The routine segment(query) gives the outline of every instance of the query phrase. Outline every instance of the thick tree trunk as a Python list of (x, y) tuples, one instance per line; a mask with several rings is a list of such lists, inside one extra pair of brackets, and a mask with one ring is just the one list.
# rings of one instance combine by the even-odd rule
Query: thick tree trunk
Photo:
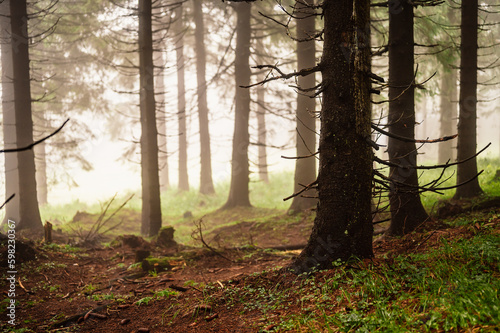
[[(441, 76), (440, 115), (440, 137), (456, 134), (457, 128), (456, 124), (457, 112), (457, 79), (456, 70), (452, 68), (448, 71), (445, 70)], [(455, 141), (453, 140), (449, 140), (438, 144), (438, 164), (443, 164), (449, 161), (453, 162), (456, 158), (455, 150), (453, 148)]]
[(198, 107), (200, 134), (200, 159), (201, 163), (200, 186), (200, 193), (205, 194), (211, 194), (215, 193), (212, 176), (210, 140), (207, 99), (207, 87), (205, 74), (206, 70), (206, 56), (204, 40), (204, 26), (202, 6), (202, 1), (193, 0), (193, 13), (195, 24), (195, 49), (196, 55)]
[[(13, 38), (11, 37), (13, 73), (14, 104), (16, 131), (16, 143), (18, 147), (26, 146), (33, 142), (33, 125), (31, 103), (29, 52), (28, 47), (29, 43), (28, 38), (27, 21), (28, 21), (26, 0), (10, 0), (11, 26), (11, 30)], [(33, 149), (17, 153), (18, 165), (19, 189), (15, 196), (19, 196), (20, 210), (20, 218), (17, 222), (16, 228), (21, 229), (42, 229), (43, 227), (40, 215), (37, 197), (35, 162)]]
[[(389, 114), (389, 133), (409, 138), (415, 138), (414, 68), (413, 6), (408, 0), (389, 0)], [(391, 223), (388, 231), (388, 235), (402, 235), (410, 232), (429, 218), (421, 202), (416, 186), (418, 186), (418, 175), (415, 169), (409, 169), (390, 167), (391, 190), (389, 194), (391, 209)], [(405, 142), (389, 137), (388, 144), (389, 161), (402, 166), (416, 166), (417, 160), (417, 152), (415, 143)]]
[[(14, 88), (12, 78), (13, 76), (12, 51), (10, 40), (11, 23), (10, 22), (10, 1), (3, 1), (0, 5), (1, 38), (2, 42), (1, 48), (2, 76), (1, 80), (2, 86), (3, 140), (4, 148), (16, 148), (16, 129), (14, 105)], [(19, 193), (19, 176), (17, 166), (17, 153), (4, 154), (5, 180), (5, 198), (9, 197), (13, 194)], [(20, 221), (20, 208), (19, 195), (16, 195), (5, 207), (5, 219), (9, 219), (16, 221)]]
[[(308, 92), (303, 92), (299, 91), (297, 99), (296, 122), (296, 153), (298, 157), (310, 155), (316, 152), (316, 140), (315, 125), (316, 127), (315, 106), (314, 91)], [(299, 40), (297, 44), (297, 66), (299, 70), (310, 68), (316, 66), (315, 55), (315, 40), (301, 41), (306, 40), (315, 34), (315, 10), (306, 5), (314, 5), (314, 0), (296, 1), (295, 17), (297, 18), (297, 37)], [(316, 157), (305, 158), (297, 159), (295, 163), (294, 186), (294, 193), (300, 190), (306, 185), (310, 184), (316, 180)], [(317, 200), (303, 196), (316, 196), (316, 191), (312, 190), (308, 190), (301, 195), (294, 197), (291, 205), (288, 211), (296, 213), (313, 207), (317, 205)], [(298, 86), (302, 89), (308, 89), (315, 86), (315, 75), (311, 74), (304, 77), (300, 76), (298, 79)]]
[(251, 26), (250, 22), (251, 12), (251, 3), (235, 3), (234, 7), (237, 14), (235, 62), (235, 124), (233, 137), (232, 158), (232, 166), (230, 190), (227, 202), (223, 208), (230, 208), (238, 206), (250, 206), (249, 193), (249, 163), (248, 156), (249, 134), (250, 92), (248, 88), (240, 87), (249, 85), (251, 72), (249, 64), (251, 37)]
[(142, 217), (141, 234), (148, 236), (152, 236), (157, 234), (162, 225), (161, 214), (159, 178), (158, 163), (158, 147), (157, 136), (155, 99), (154, 92), (154, 75), (153, 56), (152, 33), (152, 5), (151, 0), (139, 0), (139, 45), (140, 89), (141, 137), (141, 163), (142, 185)]
[[(461, 15), (462, 19), (461, 24), (461, 49), (460, 72), (460, 87), (459, 108), (458, 139), (457, 160), (463, 160), (472, 156), (476, 153), (477, 139), (477, 57), (478, 42), (477, 40), (478, 26), (478, 0), (464, 0), (462, 3)], [(457, 166), (457, 184), (463, 183), (471, 179), (477, 175), (477, 160), (474, 158)], [(455, 198), (468, 198), (477, 196), (483, 193), (479, 185), (479, 180), (476, 178), (466, 184), (457, 188)]]
[(46, 151), (46, 143), (42, 142), (34, 147), (35, 159), (36, 174), (37, 192), (37, 196), (39, 205), (44, 205), (48, 203), (48, 197), (47, 174)]
[(175, 31), (177, 35), (176, 44), (176, 55), (177, 59), (176, 63), (177, 73), (177, 96), (178, 118), (178, 133), (179, 147), (178, 170), (178, 187), (180, 191), (189, 191), (190, 188), (189, 183), (187, 161), (187, 141), (186, 112), (185, 89), (185, 74), (184, 67), (185, 63), (184, 54), (184, 45), (183, 41), (184, 37), (183, 18), (183, 6), (180, 2), (175, 12)]
[(324, 89), (321, 116), (321, 130), (319, 147), (320, 155), (320, 163), (318, 179), (318, 188), (319, 202), (311, 236), (306, 247), (292, 265), (293, 271), (297, 273), (308, 271), (315, 267), (322, 269), (332, 268), (332, 262), (338, 259), (345, 260), (353, 256), (365, 258), (373, 256), (372, 241), (373, 230), (371, 208), (371, 194), (373, 153), (366, 139), (370, 137), (371, 111), (369, 90), (370, 84), (368, 75), (370, 71), (370, 63), (369, 20), (370, 4), (368, 0), (325, 0), (323, 5), (324, 21), (324, 44), (321, 65)]

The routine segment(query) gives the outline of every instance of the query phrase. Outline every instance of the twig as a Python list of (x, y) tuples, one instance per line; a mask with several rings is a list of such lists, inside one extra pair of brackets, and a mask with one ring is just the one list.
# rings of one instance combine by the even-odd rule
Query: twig
[(68, 118), (59, 128), (49, 135), (28, 145), (24, 147), (18, 148), (13, 148), (0, 150), (0, 153), (20, 152), (32, 149), (35, 145), (39, 144), (60, 132), (62, 129), (70, 119)]
[(282, 200), (285, 201), (286, 201), (301, 194), (302, 193), (310, 189), (319, 182), (316, 180), (306, 186), (303, 185), (301, 186), (304, 186), (303, 189), (302, 189), (287, 197)]
[(373, 124), (372, 123), (371, 127), (378, 132), (385, 135), (404, 142), (423, 143), (431, 143), (442, 142), (450, 140), (455, 138), (459, 135), (457, 134), (449, 136), (445, 136), (437, 139), (425, 139), (427, 140), (416, 139), (400, 136), (386, 131), (380, 128)]
[[(235, 262), (231, 259), (226, 257), (206, 243), (206, 242), (203, 237), (202, 230), (202, 223), (203, 223), (202, 219), (198, 219), (200, 220), (194, 222), (196, 228), (195, 232), (194, 230), (192, 236), (193, 239), (201, 241), (204, 246), (208, 249), (224, 259), (233, 263)], [(199, 235), (199, 239), (196, 239), (194, 235), (194, 234), (197, 230), (198, 231)]]
[(11, 200), (15, 197), (15, 194), (13, 194), (0, 206), (0, 210), (1, 209)]

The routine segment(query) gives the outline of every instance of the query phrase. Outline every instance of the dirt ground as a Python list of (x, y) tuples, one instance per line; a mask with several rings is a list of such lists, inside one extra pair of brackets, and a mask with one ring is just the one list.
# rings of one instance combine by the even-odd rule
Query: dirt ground
[[(16, 291), (16, 329), (26, 328), (34, 332), (254, 332), (273, 329), (260, 321), (257, 313), (248, 312), (243, 315), (216, 303), (207, 304), (203, 286), (211, 283), (217, 288), (235, 284), (242, 285), (260, 283), (274, 285), (278, 282), (286, 286), (299, 277), (275, 269), (287, 266), (301, 250), (273, 251), (252, 247), (213, 251), (205, 249), (181, 249), (180, 253), (172, 249), (151, 248), (151, 254), (155, 257), (165, 257), (166, 270), (161, 270), (161, 265), (150, 271), (144, 271), (140, 263), (129, 269), (135, 263), (137, 251), (149, 247), (147, 243), (134, 247), (119, 242), (115, 247), (97, 248), (74, 252), (70, 248), (50, 247), (33, 244), (21, 252), (18, 259), (24, 261), (22, 265), (18, 264)], [(422, 251), (437, 245), (441, 236), (469, 238), (480, 229), (480, 224), (475, 224), (452, 229), (440, 222), (427, 223), (426, 228), (403, 238), (376, 241), (374, 246), (377, 262), (385, 254)], [(306, 241), (309, 226), (298, 223), (289, 229), (286, 237), (291, 248)], [(222, 229), (217, 234), (225, 238), (259, 227), (247, 223)], [(0, 312), (5, 312), (8, 285), (3, 278), (0, 285), (4, 294)], [(272, 235), (272, 228), (265, 231), (270, 239), (283, 239), (283, 229), (277, 228), (278, 234)], [(272, 315), (283, 316), (299, 311), (292, 306), (284, 313), (276, 313)], [(2, 318), (2, 332), (14, 331)], [(5, 262), (6, 246), (0, 248), (2, 255), (2, 267), (6, 267)], [(269, 271), (259, 276), (257, 281), (252, 272)], [(279, 246), (283, 243), (265, 243), (265, 247)], [(500, 219), (496, 218), (491, 223), (498, 225)], [(33, 254), (32, 249), (36, 254), (36, 260), (30, 260)], [(263, 230), (255, 230), (258, 235)]]

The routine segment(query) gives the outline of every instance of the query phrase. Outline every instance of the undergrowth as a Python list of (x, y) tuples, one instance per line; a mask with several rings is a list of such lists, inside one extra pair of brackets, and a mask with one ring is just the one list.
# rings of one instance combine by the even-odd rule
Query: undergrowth
[(499, 296), (500, 282), (500, 238), (499, 233), (486, 231), (469, 239), (451, 239), (441, 238), (439, 247), (423, 253), (406, 254), (371, 262), (361, 261), (346, 263), (335, 263), (333, 270), (299, 276), (291, 285), (284, 285), (271, 278), (263, 273), (255, 274), (242, 286), (238, 284), (225, 286), (222, 290), (215, 285), (205, 287), (206, 300), (242, 314), (259, 313), (261, 330), (313, 332), (411, 332), (458, 331), (469, 329), (476, 331), (493, 331), (500, 326), (500, 300)]

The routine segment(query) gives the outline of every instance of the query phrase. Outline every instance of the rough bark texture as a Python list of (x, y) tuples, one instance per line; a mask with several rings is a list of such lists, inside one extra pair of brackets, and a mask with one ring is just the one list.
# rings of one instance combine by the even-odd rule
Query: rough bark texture
[(177, 59), (176, 63), (177, 73), (177, 96), (178, 118), (178, 133), (179, 147), (178, 170), (178, 187), (180, 191), (189, 191), (190, 188), (189, 183), (187, 161), (187, 142), (186, 111), (185, 91), (184, 50), (184, 45), (183, 40), (184, 36), (183, 19), (183, 6), (180, 2), (175, 12), (175, 30), (177, 35), (176, 44), (176, 55)]
[[(447, 71), (443, 71), (441, 76), (440, 115), (440, 137), (456, 134), (457, 130), (457, 96), (457, 73), (455, 69), (452, 68)], [(449, 161), (453, 162), (456, 158), (456, 152), (453, 148), (456, 144), (456, 140), (449, 140), (438, 144), (438, 164), (443, 164)]]
[(157, 136), (155, 99), (154, 92), (154, 73), (153, 58), (152, 35), (152, 7), (151, 0), (139, 0), (139, 47), (140, 87), (141, 139), (141, 163), (142, 185), (142, 215), (141, 234), (148, 236), (152, 236), (157, 234), (162, 225), (161, 214), (159, 178), (158, 163), (158, 147)]
[[(389, 0), (389, 113), (388, 117), (390, 133), (409, 138), (415, 138), (414, 66), (413, 10), (412, 4), (407, 0)], [(388, 235), (402, 235), (410, 232), (429, 218), (421, 202), (416, 186), (418, 186), (418, 175), (415, 169), (409, 169), (390, 167), (391, 190), (389, 194), (391, 209), (391, 223), (388, 231)], [(417, 160), (417, 153), (415, 143), (405, 142), (389, 137), (388, 144), (389, 161), (404, 166), (416, 166)]]
[[(28, 36), (27, 23), (28, 21), (26, 0), (10, 0), (10, 6), (12, 39), (11, 37), (13, 73), (14, 104), (16, 131), (16, 142), (17, 146), (22, 147), (33, 143), (33, 125), (31, 103), (29, 52), (28, 47)], [(42, 229), (43, 227), (40, 216), (37, 197), (35, 163), (33, 150), (26, 151), (17, 153), (18, 165), (19, 189), (15, 196), (19, 196), (20, 210), (20, 218), (17, 222), (16, 228), (21, 229)]]
[(202, 1), (193, 0), (193, 12), (195, 24), (195, 47), (196, 57), (198, 106), (200, 134), (200, 159), (201, 163), (200, 186), (200, 193), (205, 194), (211, 194), (215, 193), (212, 176), (210, 140), (208, 114), (207, 97), (207, 87), (205, 74), (206, 70), (206, 56), (204, 40), (204, 25), (202, 7)]
[[(462, 0), (461, 18), (461, 49), (460, 72), (460, 88), (459, 107), (458, 140), (457, 159), (462, 160), (471, 157), (476, 153), (477, 139), (477, 56), (478, 43), (477, 41), (478, 25), (478, 0)], [(471, 179), (477, 175), (477, 160), (474, 158), (457, 166), (457, 184), (465, 182)], [(468, 198), (477, 196), (483, 193), (477, 178), (464, 185), (457, 188), (455, 198)]]
[(322, 269), (332, 268), (332, 262), (338, 259), (345, 260), (353, 256), (365, 258), (373, 256), (372, 241), (373, 229), (371, 211), (372, 163), (373, 153), (366, 141), (370, 136), (371, 111), (369, 90), (370, 86), (368, 75), (370, 67), (369, 16), (369, 0), (325, 0), (323, 5), (324, 15), (324, 44), (321, 65), (324, 88), (321, 116), (321, 130), (319, 147), (320, 161), (318, 180), (319, 202), (311, 236), (306, 247), (293, 264), (291, 268), (297, 273), (308, 271), (315, 267)]
[[(309, 92), (299, 92), (297, 97), (296, 124), (296, 152), (297, 156), (305, 156), (313, 154), (316, 150), (316, 119), (314, 114), (315, 106), (314, 91)], [(296, 1), (295, 17), (297, 18), (297, 37), (298, 39), (296, 52), (297, 54), (297, 66), (299, 70), (310, 68), (316, 66), (315, 55), (315, 40), (301, 41), (306, 40), (315, 34), (315, 10), (306, 5), (314, 5), (314, 0)], [(295, 165), (294, 182), (294, 192), (297, 192), (316, 180), (316, 157), (296, 159)], [(313, 190), (309, 190), (294, 198), (288, 211), (295, 213), (314, 207), (317, 203), (317, 199), (308, 198), (303, 196), (316, 196), (317, 192)], [(303, 89), (308, 89), (315, 86), (315, 77), (314, 73), (307, 76), (298, 78), (298, 86)]]
[[(16, 133), (15, 122), (14, 99), (14, 88), (12, 80), (13, 75), (12, 52), (10, 41), (10, 33), (11, 29), (10, 22), (10, 5), (9, 1), (3, 1), (0, 5), (1, 38), (2, 42), (1, 49), (2, 73), (2, 85), (3, 141), (5, 148), (16, 148)], [(5, 199), (14, 194), (19, 192), (19, 176), (17, 168), (17, 153), (4, 154), (5, 180)], [(5, 207), (5, 219), (10, 219), (16, 221), (20, 221), (19, 197), (17, 194)]]
[(240, 206), (250, 206), (249, 193), (249, 163), (248, 156), (249, 134), (250, 92), (248, 88), (240, 87), (249, 85), (251, 72), (249, 64), (251, 35), (251, 27), (250, 23), (251, 11), (251, 3), (234, 3), (234, 7), (237, 14), (235, 62), (235, 124), (233, 137), (231, 183), (228, 199), (223, 208), (225, 209)]

